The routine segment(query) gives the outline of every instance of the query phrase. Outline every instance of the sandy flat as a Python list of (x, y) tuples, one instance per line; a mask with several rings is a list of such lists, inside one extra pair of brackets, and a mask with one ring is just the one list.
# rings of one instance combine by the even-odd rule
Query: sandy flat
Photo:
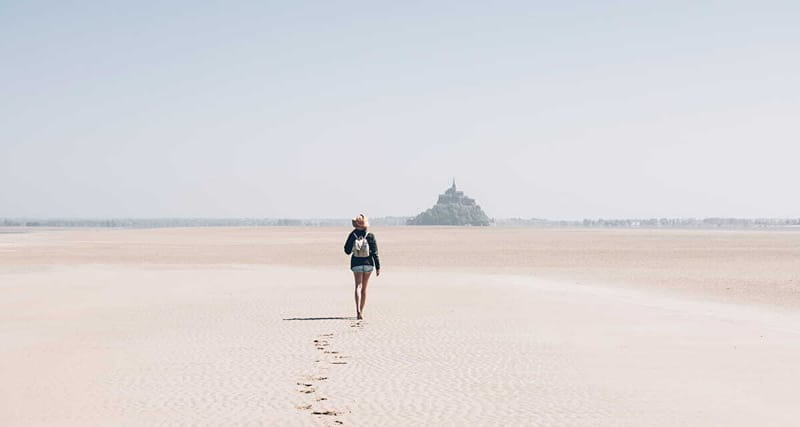
[(791, 426), (800, 418), (796, 389), (800, 377), (800, 232), (402, 228), (377, 229), (385, 274), (372, 280), (365, 322), (352, 320), (352, 280), (340, 247), (348, 230), (326, 228), (192, 228), (149, 230), (48, 230), (0, 235), (0, 425), (26, 426), (97, 425), (245, 425), (286, 426), (386, 425)]

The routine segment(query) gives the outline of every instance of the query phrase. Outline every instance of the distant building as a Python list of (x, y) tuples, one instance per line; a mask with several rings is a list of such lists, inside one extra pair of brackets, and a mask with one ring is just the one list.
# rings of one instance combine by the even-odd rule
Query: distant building
[(456, 186), (455, 180), (453, 180), (452, 186), (443, 193), (438, 196), (437, 203), (431, 208), (408, 220), (407, 225), (459, 225), (486, 226), (490, 225), (490, 220), (473, 198), (466, 197), (463, 192), (458, 190)]

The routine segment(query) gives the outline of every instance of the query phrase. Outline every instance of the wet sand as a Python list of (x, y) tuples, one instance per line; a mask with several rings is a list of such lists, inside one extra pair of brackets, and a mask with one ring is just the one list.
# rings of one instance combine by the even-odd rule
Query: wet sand
[(747, 231), (557, 230), (494, 228), (376, 228), (385, 269), (381, 277), (372, 277), (365, 322), (353, 320), (351, 275), (341, 248), (347, 228), (190, 228), (147, 230), (48, 230), (0, 236), (0, 425), (470, 425), (793, 425), (800, 414), (793, 388), (800, 380), (800, 233)]

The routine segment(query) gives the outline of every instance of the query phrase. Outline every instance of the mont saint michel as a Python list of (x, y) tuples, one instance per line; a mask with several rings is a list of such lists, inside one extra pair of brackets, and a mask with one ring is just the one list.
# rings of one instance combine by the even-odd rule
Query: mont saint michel
[(457, 189), (454, 179), (452, 185), (444, 193), (439, 195), (437, 202), (433, 207), (408, 220), (407, 225), (458, 225), (489, 226), (490, 220), (473, 198), (468, 197), (461, 191)]

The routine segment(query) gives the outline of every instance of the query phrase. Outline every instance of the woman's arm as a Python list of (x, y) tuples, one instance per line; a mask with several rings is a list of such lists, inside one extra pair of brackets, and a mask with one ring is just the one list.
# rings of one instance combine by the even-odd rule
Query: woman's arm
[(378, 247), (377, 242), (374, 235), (370, 235), (372, 238), (370, 243), (369, 241), (370, 251), (370, 255), (375, 265), (376, 273), (380, 270), (380, 262), (378, 252)]
[(352, 249), (355, 238), (355, 236), (353, 232), (351, 232), (348, 236), (344, 245), (344, 250), (345, 254), (349, 255), (352, 253)]

